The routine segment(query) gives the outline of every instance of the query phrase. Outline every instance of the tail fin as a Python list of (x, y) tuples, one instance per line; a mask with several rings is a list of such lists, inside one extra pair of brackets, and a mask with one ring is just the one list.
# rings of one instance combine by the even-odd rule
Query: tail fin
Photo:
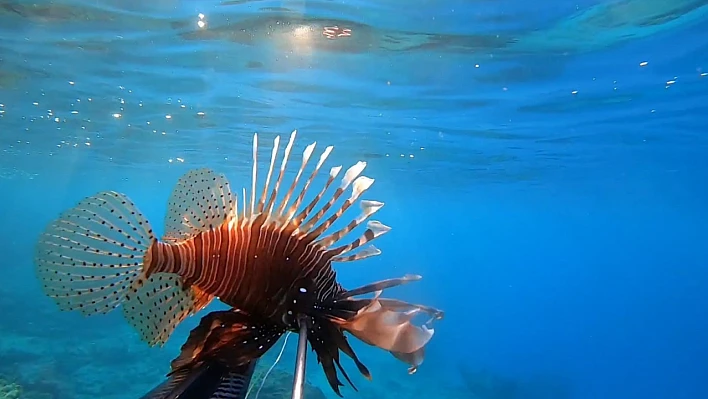
[(148, 248), (156, 240), (148, 222), (125, 195), (115, 192), (102, 192), (94, 196), (86, 198), (51, 223), (40, 236), (36, 249), (35, 261), (37, 273), (42, 283), (42, 290), (57, 303), (62, 310), (76, 310), (85, 315), (109, 312), (120, 305), (126, 295), (140, 285), (144, 269), (149, 263)]
[(186, 369), (170, 375), (168, 379), (140, 398), (142, 399), (244, 399), (254, 372), (257, 360), (240, 366), (232, 367), (213, 361), (203, 363), (192, 369)]
[(150, 248), (157, 242), (152, 229), (147, 220), (127, 196), (113, 191), (106, 191), (84, 199), (49, 224), (38, 240), (35, 255), (36, 272), (41, 282), (44, 293), (55, 301), (61, 310), (78, 311), (85, 315), (108, 313), (123, 303), (123, 315), (150, 345), (165, 342), (177, 324), (189, 314), (201, 308), (211, 299), (196, 287), (188, 290), (182, 288), (181, 279), (175, 275), (160, 273), (149, 274), (151, 263)]

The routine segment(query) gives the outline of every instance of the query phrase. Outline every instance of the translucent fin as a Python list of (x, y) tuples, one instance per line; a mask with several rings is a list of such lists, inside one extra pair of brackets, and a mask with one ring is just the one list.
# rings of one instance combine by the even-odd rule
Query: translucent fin
[(180, 242), (191, 238), (199, 233), (210, 229), (219, 225), (233, 215), (237, 207), (237, 199), (232, 193), (228, 180), (222, 174), (218, 174), (209, 169), (202, 168), (189, 171), (179, 179), (173, 190), (168, 202), (168, 211), (165, 218), (165, 231), (164, 240), (171, 243)]
[[(265, 209), (269, 216), (278, 216), (273, 214), (274, 203), (276, 199), (279, 188), (283, 178), (287, 163), (294, 140), (296, 135), (296, 131), (292, 131), (290, 138), (285, 150), (284, 157), (281, 164), (277, 180), (266, 205)], [(287, 203), (287, 198), (283, 201)]]
[[(413, 275), (408, 275), (401, 278), (385, 280), (347, 291), (338, 297), (337, 302), (341, 309), (356, 308), (358, 303), (369, 302), (364, 306), (360, 307), (355, 316), (346, 318), (334, 317), (332, 321), (364, 342), (388, 351), (394, 356), (410, 365), (409, 373), (413, 373), (423, 361), (425, 347), (435, 333), (432, 327), (433, 321), (442, 319), (444, 312), (430, 307), (411, 304), (398, 300), (379, 298), (384, 289), (419, 280), (421, 276)], [(412, 321), (416, 316), (425, 313), (431, 317), (423, 326), (415, 326)], [(374, 298), (369, 300), (359, 299), (352, 299), (356, 296), (374, 292)], [(351, 306), (346, 305), (351, 302)]]
[(268, 172), (262, 194), (258, 205), (257, 212), (261, 214), (264, 210), (265, 201), (273, 171), (278, 149), (279, 148), (280, 136), (276, 136), (274, 140), (273, 147), (271, 155), (271, 159)]
[(49, 224), (38, 240), (35, 256), (36, 271), (41, 282), (44, 293), (55, 301), (62, 310), (77, 310), (86, 315), (108, 312), (120, 305), (126, 293), (137, 284), (144, 269), (149, 266), (148, 249), (155, 239), (149, 223), (130, 200), (124, 195), (110, 190), (84, 199)]
[[(316, 143), (309, 144), (303, 152), (302, 162), (282, 201), (278, 204), (278, 196), (286, 171), (287, 165), (297, 133), (293, 131), (285, 148), (277, 177), (271, 190), (271, 181), (278, 157), (280, 137), (275, 137), (264, 187), (260, 190), (257, 181), (258, 135), (254, 134), (253, 151), (253, 164), (250, 207), (252, 214), (247, 214), (246, 192), (244, 188), (244, 216), (242, 224), (251, 223), (256, 215), (263, 214), (266, 218), (263, 226), (269, 223), (276, 223), (282, 231), (290, 226), (294, 227), (293, 236), (298, 236), (305, 241), (313, 241), (334, 225), (351, 206), (360, 199), (362, 195), (374, 183), (374, 179), (361, 175), (366, 166), (366, 162), (360, 161), (346, 170), (339, 186), (330, 197), (327, 192), (343, 168), (339, 165), (330, 169), (328, 178), (315, 196), (306, 206), (302, 206), (304, 198), (316, 176), (333, 149), (333, 146), (326, 147), (313, 170), (291, 205), (290, 200), (295, 193), (296, 188), (313, 153)], [(341, 262), (358, 260), (377, 255), (381, 252), (373, 246), (357, 253), (349, 252), (391, 230), (390, 228), (376, 221), (369, 221), (364, 235), (351, 243), (327, 250), (327, 257)], [(385, 205), (380, 201), (361, 200), (362, 213), (341, 229), (318, 240), (319, 247), (329, 248), (366, 221)], [(351, 185), (352, 193), (333, 214), (325, 219), (325, 215), (329, 212)], [(314, 213), (314, 209), (321, 203), (321, 208)], [(259, 199), (256, 198), (256, 190), (259, 190)]]
[[(423, 363), (425, 355), (425, 345), (419, 349), (411, 353), (404, 353), (392, 351), (390, 353), (395, 357), (401, 361), (410, 365), (408, 372), (410, 374), (414, 374), (417, 370), (419, 366)], [(425, 326), (422, 328), (426, 328)]]
[(251, 194), (250, 211), (250, 215), (255, 215), (255, 200), (257, 180), (257, 160), (258, 138), (257, 134), (255, 132), (253, 142), (253, 154), (252, 177), (252, 187)]
[[(378, 221), (372, 220), (367, 223), (367, 229), (361, 237), (349, 244), (332, 249), (328, 251), (328, 256), (343, 258), (345, 259), (352, 258), (348, 253), (373, 240), (390, 231), (390, 227), (383, 224)], [(367, 255), (366, 257), (376, 255), (372, 253), (371, 255)]]
[[(308, 179), (305, 183), (304, 186), (296, 200), (289, 209), (286, 215), (286, 223), (291, 220), (299, 208), (310, 185), (333, 149), (333, 146), (328, 146), (321, 155), (319, 160)], [(306, 215), (302, 213), (294, 219), (293, 224), (300, 224)], [(330, 173), (330, 179), (327, 183), (325, 188), (320, 195), (321, 196), (334, 179), (332, 175), (333, 169)], [(338, 173), (339, 169), (335, 172)], [(313, 203), (312, 207), (314, 207)]]
[[(304, 149), (302, 163), (293, 182), (288, 190), (285, 197), (281, 203), (277, 212), (278, 216), (282, 216), (293, 193), (309, 160), (310, 159), (316, 145), (316, 143), (312, 143)], [(295, 131), (294, 130), (291, 140), (294, 139)]]
[[(364, 170), (366, 163), (361, 161), (351, 167), (346, 171), (339, 188), (337, 188), (335, 192), (328, 202), (309, 220), (299, 230), (309, 232), (316, 223), (320, 221), (325, 214), (341, 196), (343, 193), (359, 175)], [(345, 201), (338, 212), (333, 215), (323, 224), (311, 233), (313, 237), (317, 237), (329, 227), (338, 217), (342, 215), (351, 204), (357, 199), (361, 192), (357, 192), (355, 184), (355, 189), (351, 199)], [(372, 183), (373, 183), (373, 179), (369, 179)]]
[[(382, 202), (374, 201), (367, 201), (363, 200), (361, 203), (362, 213), (345, 227), (319, 240), (318, 243), (324, 247), (328, 247), (330, 246), (352, 231), (372, 215), (382, 208), (384, 204)], [(333, 222), (328, 220), (322, 227), (322, 231), (326, 230)], [(359, 195), (353, 196), (347, 201), (349, 205), (358, 199)], [(332, 215), (338, 217), (347, 209), (343, 208), (338, 214)], [(369, 180), (373, 182), (373, 178)]]
[(197, 312), (206, 306), (214, 298), (195, 287), (185, 290), (181, 283), (181, 279), (178, 275), (167, 273), (155, 273), (150, 276), (138, 290), (127, 295), (123, 307), (123, 315), (133, 327), (139, 332), (141, 339), (151, 345), (161, 345), (165, 343), (179, 323), (188, 316)]
[(423, 277), (419, 275), (408, 274), (403, 277), (383, 280), (365, 285), (351, 290), (347, 290), (341, 293), (336, 299), (344, 299), (375, 292), (402, 285), (422, 279)]
[(401, 360), (408, 363), (412, 366), (416, 367), (422, 363), (423, 349), (434, 335), (434, 330), (425, 325), (421, 326), (414, 325), (411, 320), (423, 310), (417, 309), (406, 312), (397, 311), (387, 307), (375, 299), (371, 304), (360, 311), (358, 315), (346, 322), (340, 323), (341, 327), (365, 343), (388, 351)]
[(343, 256), (340, 256), (332, 258), (332, 262), (347, 262), (360, 260), (364, 259), (381, 254), (381, 251), (373, 245), (369, 245), (369, 246), (361, 250), (356, 253)]
[(208, 306), (211, 301), (212, 301), (214, 297), (206, 292), (195, 286), (190, 287), (194, 293), (194, 299), (192, 309), (193, 307), (193, 313), (197, 312)]
[(246, 220), (247, 216), (248, 208), (246, 197), (246, 191), (245, 186), (242, 191), (243, 208), (243, 212), (242, 216), (243, 220)]
[(298, 232), (307, 232), (309, 229), (302, 225), (303, 220), (308, 217), (311, 212), (317, 204), (322, 198), (328, 189), (334, 181), (341, 170), (341, 166), (337, 166), (330, 169), (329, 177), (325, 184), (320, 191), (310, 203), (298, 214), (293, 221), (294, 224), (299, 225)]
[(430, 316), (430, 318), (426, 324), (432, 326), (433, 321), (442, 320), (444, 316), (444, 312), (440, 310), (428, 306), (417, 304), (413, 304), (398, 300), (394, 299), (382, 298), (378, 298), (379, 302), (388, 309), (396, 311), (408, 312), (417, 309), (422, 311)]

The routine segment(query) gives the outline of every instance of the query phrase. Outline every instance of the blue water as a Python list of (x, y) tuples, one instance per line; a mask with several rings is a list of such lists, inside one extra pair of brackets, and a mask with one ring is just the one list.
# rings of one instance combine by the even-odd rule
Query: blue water
[[(0, 0), (0, 200), (3, 279), (0, 291), (0, 375), (23, 386), (27, 397), (44, 394), (54, 398), (136, 398), (161, 381), (197, 317), (188, 318), (163, 348), (148, 348), (117, 312), (88, 318), (61, 311), (40, 290), (32, 264), (35, 239), (49, 221), (84, 197), (106, 189), (127, 193), (160, 231), (169, 193), (180, 175), (192, 168), (211, 167), (225, 173), (236, 188), (250, 185), (250, 144), (254, 131), (266, 142), (298, 128), (297, 154), (312, 141), (335, 147), (328, 166), (367, 160), (366, 174), (377, 180), (365, 197), (387, 203), (376, 217), (394, 229), (377, 243), (383, 255), (337, 268), (345, 287), (410, 273), (423, 274), (424, 280), (386, 294), (446, 310), (419, 371), (410, 377), (404, 365), (383, 352), (355, 343), (355, 348), (375, 376), (371, 382), (355, 377), (360, 393), (344, 388), (345, 397), (480, 399), (708, 398), (708, 245), (708, 116), (708, 1), (549, 1), (308, 1), (246, 1), (120, 0), (33, 2)], [(307, 379), (333, 397), (312, 354)], [(332, 26), (351, 29), (351, 36), (327, 40), (322, 30)], [(292, 338), (279, 367), (291, 371), (295, 347)]]

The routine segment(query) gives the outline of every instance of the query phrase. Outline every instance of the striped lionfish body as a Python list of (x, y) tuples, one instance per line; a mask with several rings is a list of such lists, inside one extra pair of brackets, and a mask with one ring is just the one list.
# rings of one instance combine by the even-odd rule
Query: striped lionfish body
[[(361, 214), (336, 231), (326, 233), (374, 182), (361, 174), (367, 164), (360, 162), (349, 168), (327, 201), (323, 199), (341, 171), (341, 166), (331, 168), (327, 182), (305, 206), (305, 196), (333, 147), (327, 147), (307, 179), (302, 176), (315, 148), (315, 142), (304, 149), (300, 168), (287, 190), (282, 190), (286, 166), (297, 132), (293, 132), (284, 152), (277, 178), (273, 179), (280, 139), (275, 139), (265, 184), (257, 198), (257, 134), (254, 138), (252, 184), (249, 196), (244, 188), (240, 202), (224, 176), (208, 169), (192, 170), (180, 178), (169, 199), (163, 240), (157, 240), (147, 220), (123, 193), (103, 192), (85, 199), (50, 224), (39, 239), (35, 261), (44, 290), (63, 310), (77, 310), (87, 315), (105, 313), (121, 305), (124, 316), (148, 344), (163, 344), (183, 318), (200, 311), (216, 297), (233, 309), (208, 314), (192, 332), (179, 357), (172, 363), (173, 373), (219, 359), (235, 367), (259, 358), (287, 331), (298, 331), (297, 315), (307, 316), (310, 342), (334, 391), (339, 394), (340, 383), (335, 366), (349, 379), (339, 362), (340, 350), (353, 359), (362, 374), (371, 377), (346, 340), (345, 330), (366, 343), (386, 350), (410, 365), (412, 373), (422, 361), (424, 348), (433, 335), (432, 320), (442, 318), (442, 312), (432, 308), (379, 297), (384, 289), (418, 280), (419, 276), (406, 276), (347, 290), (339, 284), (331, 263), (357, 261), (381, 253), (368, 243), (390, 230), (378, 221), (368, 221), (363, 236), (343, 245), (339, 242), (381, 208), (382, 202), (361, 200)], [(431, 316), (424, 326), (413, 325), (411, 319), (422, 312)], [(350, 186), (351, 194), (338, 206), (334, 206)], [(355, 298), (374, 292), (374, 298)], [(303, 187), (295, 191), (302, 180)]]

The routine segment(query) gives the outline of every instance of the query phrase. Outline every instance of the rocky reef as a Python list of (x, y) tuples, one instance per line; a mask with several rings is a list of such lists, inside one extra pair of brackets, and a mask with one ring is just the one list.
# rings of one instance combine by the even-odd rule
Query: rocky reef
[(54, 399), (51, 395), (37, 391), (24, 389), (20, 384), (7, 378), (0, 376), (0, 399)]
[(1, 377), (0, 378), (0, 399), (19, 399), (21, 395), (21, 386)]

